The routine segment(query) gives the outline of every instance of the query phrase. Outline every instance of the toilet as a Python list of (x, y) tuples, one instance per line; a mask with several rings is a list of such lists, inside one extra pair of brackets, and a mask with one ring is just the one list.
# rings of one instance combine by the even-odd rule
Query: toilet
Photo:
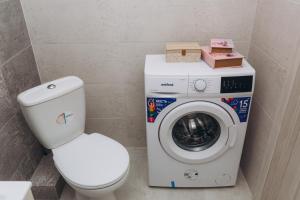
[(114, 191), (124, 184), (129, 172), (129, 155), (126, 149), (118, 142), (110, 138), (99, 133), (94, 133), (88, 134), (84, 133), (86, 109), (85, 106), (85, 98), (84, 83), (80, 78), (73, 76), (70, 76), (52, 81), (30, 89), (18, 95), (18, 101), (21, 107), (22, 112), (33, 133), (44, 147), (52, 150), (54, 163), (57, 169), (68, 184), (75, 190), (77, 199), (92, 199), (115, 200)]

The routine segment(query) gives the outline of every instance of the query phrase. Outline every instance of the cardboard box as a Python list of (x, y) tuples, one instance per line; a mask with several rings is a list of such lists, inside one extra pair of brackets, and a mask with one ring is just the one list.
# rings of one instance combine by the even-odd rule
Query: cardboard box
[(230, 39), (211, 39), (211, 41), (210, 48), (211, 46), (210, 52), (213, 53), (232, 53), (234, 48), (234, 45), (232, 40)]
[(201, 49), (200, 45), (196, 42), (174, 42), (172, 43), (167, 43), (166, 46), (166, 62), (199, 62), (201, 59)]
[(202, 58), (207, 64), (213, 68), (228, 67), (241, 67), (244, 56), (234, 51), (231, 53), (211, 53), (210, 51), (210, 47), (206, 46), (205, 47), (201, 47), (202, 51)]

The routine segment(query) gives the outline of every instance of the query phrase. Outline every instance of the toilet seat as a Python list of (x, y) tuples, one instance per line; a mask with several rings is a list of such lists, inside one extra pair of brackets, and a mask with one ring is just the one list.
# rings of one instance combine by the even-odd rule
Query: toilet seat
[(127, 151), (120, 143), (101, 134), (97, 133), (91, 134), (82, 134), (70, 142), (52, 150), (54, 162), (56, 167), (64, 178), (71, 183), (80, 188), (87, 189), (98, 189), (108, 187), (116, 183), (123, 178), (127, 174), (129, 167), (129, 156)]

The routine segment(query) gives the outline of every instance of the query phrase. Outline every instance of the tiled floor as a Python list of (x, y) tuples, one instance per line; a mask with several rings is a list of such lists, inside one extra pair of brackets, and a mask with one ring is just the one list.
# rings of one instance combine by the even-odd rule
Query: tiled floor
[[(251, 194), (245, 179), (241, 172), (239, 175), (237, 186), (234, 187), (224, 188), (192, 189), (181, 189), (159, 188), (152, 188), (148, 187), (147, 182), (147, 156), (145, 148), (128, 148), (131, 158), (131, 172), (127, 181), (120, 189), (116, 191), (116, 195), (118, 200), (181, 200), (251, 200)], [(73, 189), (66, 185), (60, 200), (69, 200), (74, 199), (74, 193)]]

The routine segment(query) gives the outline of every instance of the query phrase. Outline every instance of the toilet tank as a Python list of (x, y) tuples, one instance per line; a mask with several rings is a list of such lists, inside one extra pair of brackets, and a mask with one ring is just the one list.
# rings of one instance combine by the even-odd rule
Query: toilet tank
[(86, 111), (85, 106), (85, 100), (84, 83), (80, 78), (73, 76), (70, 76), (52, 81), (30, 89), (18, 95), (18, 101), (21, 107), (21, 109), (26, 120), (33, 132), (42, 145), (48, 149), (52, 149), (69, 142), (83, 133), (85, 125), (85, 115)]

